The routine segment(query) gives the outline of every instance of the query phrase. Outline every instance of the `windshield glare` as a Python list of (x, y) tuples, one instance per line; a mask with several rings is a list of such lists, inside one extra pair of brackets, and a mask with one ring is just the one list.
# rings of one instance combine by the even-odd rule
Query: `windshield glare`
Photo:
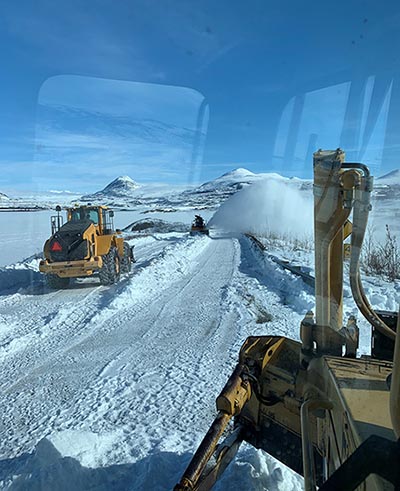
[[(397, 2), (267, 2), (259, 0), (236, 2), (77, 1), (21, 0), (0, 5), (2, 60), (0, 138), (0, 372), (2, 419), (0, 426), (0, 489), (153, 491), (174, 488), (215, 416), (215, 400), (235, 368), (241, 347), (249, 336), (274, 336), (300, 342), (300, 325), (309, 311), (316, 313), (316, 302), (329, 293), (314, 290), (317, 269), (337, 257), (336, 269), (323, 277), (336, 285), (325, 315), (341, 320), (340, 330), (355, 321), (360, 332), (356, 358), (372, 356), (377, 335), (352, 299), (361, 279), (370, 304), (380, 313), (398, 311), (400, 284), (400, 123), (399, 6)], [(267, 439), (250, 439), (251, 430), (214, 489), (303, 489), (302, 462), (291, 465), (280, 446), (264, 453)], [(340, 416), (317, 420), (328, 436), (328, 421), (339, 424), (329, 444), (322, 438), (313, 440), (318, 473), (333, 473), (332, 462), (342, 462), (367, 433), (347, 434), (359, 425), (382, 427), (394, 437), (392, 423), (372, 422), (364, 412), (357, 419), (348, 408)], [(276, 406), (290, 419), (304, 401), (281, 372), (282, 366), (300, 359), (291, 353), (270, 379), (282, 377), (281, 393), (262, 392), (257, 369), (246, 378), (253, 390), (252, 408), (261, 407), (256, 424), (246, 413), (227, 427), (247, 424), (261, 432), (265, 416), (274, 431)], [(332, 219), (327, 212), (319, 222), (326, 232), (323, 252), (315, 250), (314, 205), (320, 197), (335, 194), (336, 204), (344, 214), (362, 200), (363, 208), (346, 216), (358, 232), (360, 216), (369, 216), (357, 275), (351, 263), (351, 224), (345, 222), (332, 232)], [(374, 180), (367, 181), (359, 166), (353, 174), (351, 191), (344, 177), (325, 193), (321, 184), (314, 185), (314, 154), (320, 150), (344, 150), (346, 162), (366, 164)], [(374, 382), (357, 391), (364, 408), (385, 398), (368, 393), (371, 387), (388, 388), (386, 381)], [(300, 438), (289, 425), (285, 437), (273, 437), (301, 455)], [(370, 203), (362, 199), (373, 184)], [(306, 369), (296, 364), (292, 377)], [(377, 411), (389, 420), (389, 408)], [(339, 387), (350, 386), (350, 374)], [(342, 359), (342, 351), (330, 354)]]

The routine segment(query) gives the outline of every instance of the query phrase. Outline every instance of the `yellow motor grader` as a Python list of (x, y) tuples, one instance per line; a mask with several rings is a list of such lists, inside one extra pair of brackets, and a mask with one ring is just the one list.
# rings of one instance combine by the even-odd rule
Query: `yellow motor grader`
[[(339, 149), (335, 151), (319, 151), (314, 154), (315, 295), (315, 312), (308, 312), (300, 326), (300, 342), (278, 336), (254, 336), (247, 339), (241, 349), (237, 366), (216, 401), (218, 414), (174, 491), (209, 490), (232, 459), (242, 441), (264, 450), (304, 477), (305, 491), (387, 490), (400, 489), (400, 346), (396, 313), (374, 312), (363, 290), (359, 267), (361, 250), (368, 218), (373, 180), (366, 165), (345, 162), (344, 152)], [(359, 333), (355, 318), (351, 316), (343, 326), (343, 241), (349, 230), (348, 219), (352, 212), (352, 218), (349, 272), (352, 294), (359, 309), (372, 327), (372, 355), (357, 357)], [(231, 433), (219, 444), (220, 438), (228, 429)]]
[(76, 206), (67, 209), (67, 221), (63, 224), (63, 218), (60, 214), (61, 207), (57, 206), (57, 215), (51, 217), (52, 235), (46, 242), (44, 246), (44, 260), (40, 261), (39, 270), (46, 275), (48, 286), (52, 288), (64, 288), (68, 285), (71, 278), (86, 277), (98, 273), (101, 285), (109, 285), (118, 281), (121, 273), (128, 273), (131, 269), (131, 264), (134, 260), (132, 249), (126, 241), (120, 235), (119, 231), (114, 231), (113, 220), (113, 211), (104, 206)]

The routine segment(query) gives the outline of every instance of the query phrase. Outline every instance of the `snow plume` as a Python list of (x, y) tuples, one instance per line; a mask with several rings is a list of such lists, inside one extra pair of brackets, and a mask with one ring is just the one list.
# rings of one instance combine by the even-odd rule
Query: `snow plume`
[(222, 204), (211, 219), (209, 225), (231, 232), (247, 232), (263, 236), (274, 234), (291, 237), (304, 237), (312, 234), (313, 226), (313, 206), (311, 197), (303, 196), (302, 192), (285, 181), (271, 180), (264, 180), (245, 188), (235, 194)]

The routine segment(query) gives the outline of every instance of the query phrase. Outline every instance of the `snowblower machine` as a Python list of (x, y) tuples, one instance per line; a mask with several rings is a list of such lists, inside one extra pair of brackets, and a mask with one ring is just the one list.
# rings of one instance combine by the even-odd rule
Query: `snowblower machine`
[(201, 234), (209, 235), (209, 229), (208, 229), (204, 220), (200, 215), (195, 215), (195, 218), (191, 226), (190, 235), (192, 236), (196, 235)]
[[(365, 295), (360, 277), (360, 255), (368, 218), (373, 180), (366, 165), (346, 162), (344, 152), (339, 149), (335, 151), (319, 151), (314, 154), (315, 313), (307, 312), (300, 326), (300, 342), (277, 336), (250, 336), (242, 346), (237, 366), (216, 401), (218, 414), (174, 491), (209, 490), (234, 456), (242, 441), (264, 450), (304, 477), (304, 490), (315, 491), (379, 490), (400, 490), (400, 343), (397, 325), (397, 313), (375, 313)], [(353, 225), (351, 232), (351, 254), (349, 266), (350, 285), (356, 305), (372, 327), (371, 356), (356, 357), (360, 331), (353, 316), (343, 326), (343, 242), (346, 222), (352, 212)], [(220, 437), (228, 428), (231, 433), (218, 445)]]
[(71, 278), (86, 277), (98, 273), (101, 285), (108, 285), (118, 282), (121, 273), (128, 273), (131, 269), (131, 264), (134, 260), (132, 249), (114, 229), (113, 222), (113, 211), (104, 206), (77, 206), (67, 209), (67, 222), (63, 224), (63, 218), (60, 214), (61, 207), (57, 206), (57, 215), (51, 217), (52, 235), (46, 242), (44, 246), (44, 260), (40, 261), (39, 270), (45, 274), (48, 286), (55, 289), (67, 287)]

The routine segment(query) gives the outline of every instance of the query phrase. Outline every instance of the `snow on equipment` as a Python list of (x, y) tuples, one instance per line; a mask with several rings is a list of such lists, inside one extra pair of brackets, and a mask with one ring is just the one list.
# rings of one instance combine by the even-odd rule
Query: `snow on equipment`
[(113, 211), (104, 206), (89, 206), (77, 206), (67, 209), (67, 221), (63, 225), (63, 218), (60, 214), (61, 208), (57, 206), (57, 215), (51, 217), (52, 235), (46, 242), (44, 246), (44, 255), (45, 259), (40, 262), (39, 270), (46, 275), (48, 285), (52, 288), (63, 288), (69, 284), (70, 278), (85, 277), (98, 273), (101, 284), (106, 285), (112, 284), (118, 281), (121, 273), (128, 273), (131, 269), (131, 264), (134, 260), (131, 248), (120, 235), (120, 231), (114, 231), (113, 220)]
[[(319, 151), (314, 154), (315, 295), (316, 301), (315, 314), (309, 311), (300, 325), (300, 342), (278, 336), (254, 336), (247, 339), (241, 349), (237, 366), (216, 401), (218, 414), (180, 481), (175, 487), (175, 491), (204, 490), (210, 489), (233, 458), (242, 441), (264, 450), (304, 477), (304, 489), (326, 491), (400, 489), (400, 339), (396, 333), (397, 313), (375, 313), (364, 294), (359, 268), (360, 254), (368, 218), (373, 180), (366, 165), (344, 162), (344, 152), (339, 149), (335, 151)], [(353, 316), (343, 326), (343, 241), (349, 230), (347, 220), (351, 212), (353, 217), (349, 269), (351, 290), (357, 306), (372, 326), (372, 356), (356, 357), (360, 332)], [(217, 442), (232, 419), (232, 432), (221, 444)]]
[(192, 224), (190, 232), (190, 235), (204, 234), (209, 235), (209, 230), (206, 226), (206, 224), (203, 218), (199, 215), (195, 215), (195, 218)]

